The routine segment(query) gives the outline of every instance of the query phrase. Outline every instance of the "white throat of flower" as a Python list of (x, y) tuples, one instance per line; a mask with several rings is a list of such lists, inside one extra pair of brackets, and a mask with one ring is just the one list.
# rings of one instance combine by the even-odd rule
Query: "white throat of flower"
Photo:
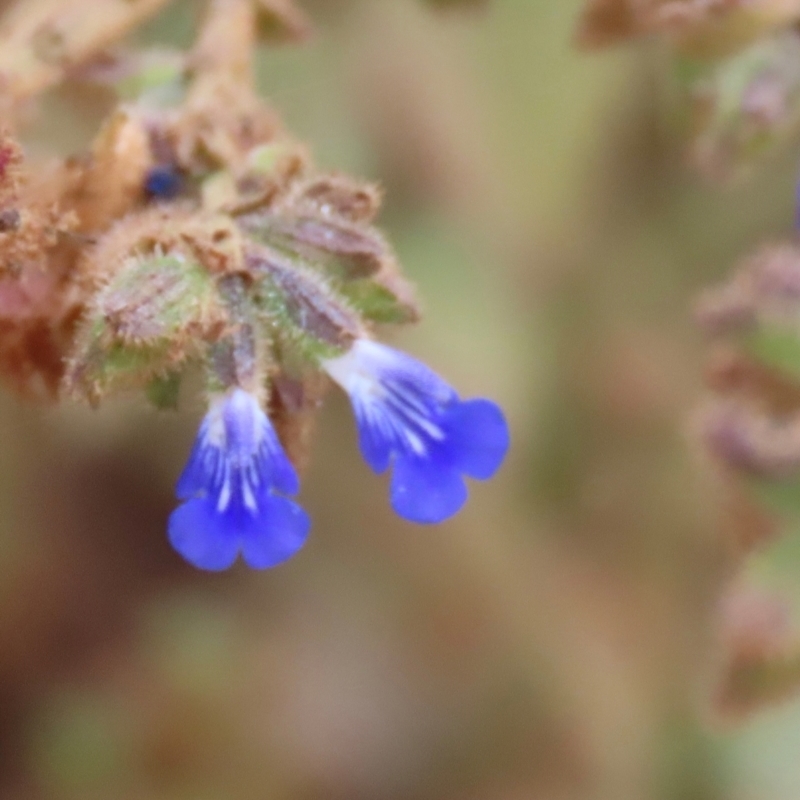
[[(241, 488), (242, 500), (246, 508), (254, 514), (259, 510), (255, 491), (262, 479), (259, 470), (259, 455), (265, 442), (266, 427), (263, 423), (265, 416), (254, 396), (241, 389), (236, 389), (230, 393), (213, 398), (207, 417), (207, 425), (205, 436), (207, 446), (218, 451), (212, 485), (219, 487), (216, 506), (218, 513), (223, 513), (228, 507), (233, 496), (234, 484), (237, 474)], [(235, 421), (245, 429), (245, 437), (239, 437), (238, 447), (234, 450), (226, 420), (226, 412), (231, 404), (236, 406), (234, 413), (240, 417)], [(243, 438), (250, 447), (242, 447)]]
[(345, 355), (322, 361), (323, 369), (346, 391), (368, 425), (389, 441), (402, 442), (416, 455), (423, 457), (428, 453), (428, 440), (441, 441), (446, 435), (414, 392), (406, 391), (384, 379), (383, 373), (391, 373), (393, 366), (392, 351), (369, 340), (359, 338)]
[(371, 363), (372, 359), (364, 358), (364, 350), (360, 339), (343, 355), (322, 361), (322, 368), (352, 397), (358, 397), (367, 402), (371, 400), (379, 401), (384, 399), (387, 392), (380, 380), (380, 370), (377, 364)]

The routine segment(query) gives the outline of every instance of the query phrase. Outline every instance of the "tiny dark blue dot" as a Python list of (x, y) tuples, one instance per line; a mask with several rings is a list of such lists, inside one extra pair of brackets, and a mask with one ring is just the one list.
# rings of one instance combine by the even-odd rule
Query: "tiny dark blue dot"
[(151, 198), (164, 199), (171, 199), (178, 195), (182, 187), (182, 180), (180, 175), (173, 166), (158, 166), (151, 169), (147, 174), (145, 181), (145, 191)]

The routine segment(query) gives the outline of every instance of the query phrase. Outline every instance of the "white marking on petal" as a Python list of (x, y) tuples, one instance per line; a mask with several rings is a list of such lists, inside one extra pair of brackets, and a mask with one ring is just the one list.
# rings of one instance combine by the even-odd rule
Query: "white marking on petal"
[(230, 502), (232, 492), (231, 491), (231, 485), (230, 476), (226, 475), (220, 490), (217, 503), (217, 511), (220, 513), (224, 512), (227, 508)]
[(370, 340), (360, 339), (342, 356), (321, 361), (323, 368), (350, 396), (362, 425), (372, 431), (373, 438), (383, 440), (389, 447), (407, 450), (419, 456), (425, 456), (433, 442), (443, 441), (446, 435), (436, 420), (442, 408), (456, 396), (453, 390), (425, 366), (404, 354)]
[(254, 515), (258, 513), (258, 489), (264, 482), (262, 471), (273, 456), (270, 445), (270, 424), (254, 396), (238, 388), (230, 393), (214, 400), (204, 422), (201, 432), (203, 447), (202, 461), (208, 478), (208, 493), (216, 499), (216, 511), (223, 514), (232, 503), (240, 502)]
[(246, 507), (255, 514), (259, 508), (252, 488), (248, 480), (243, 476), (242, 486), (243, 500)]

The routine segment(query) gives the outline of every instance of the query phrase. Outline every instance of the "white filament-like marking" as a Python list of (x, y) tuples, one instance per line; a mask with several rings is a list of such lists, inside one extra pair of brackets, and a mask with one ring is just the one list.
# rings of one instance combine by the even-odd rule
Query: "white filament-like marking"
[(428, 451), (430, 440), (441, 441), (446, 437), (444, 431), (431, 417), (431, 410), (418, 395), (405, 389), (400, 381), (392, 378), (392, 373), (403, 374), (402, 364), (392, 357), (392, 351), (367, 340), (358, 340), (349, 351), (342, 356), (324, 361), (322, 366), (328, 373), (351, 397), (366, 426), (371, 428), (381, 437), (396, 446), (404, 447), (419, 456), (424, 456)]
[[(260, 416), (263, 412), (258, 407), (254, 398), (248, 396), (243, 403), (241, 397), (223, 397), (214, 402), (208, 416), (205, 434), (206, 454), (204, 460), (211, 479), (211, 485), (217, 492), (216, 512), (222, 513), (230, 506), (236, 487), (241, 491), (241, 499), (247, 509), (255, 515), (258, 511), (257, 488), (261, 483), (260, 464), (268, 454), (264, 452), (266, 446), (265, 435), (267, 431)], [(252, 429), (247, 435), (232, 438), (225, 421), (225, 404), (229, 402), (236, 402), (241, 413), (251, 415), (242, 421)]]

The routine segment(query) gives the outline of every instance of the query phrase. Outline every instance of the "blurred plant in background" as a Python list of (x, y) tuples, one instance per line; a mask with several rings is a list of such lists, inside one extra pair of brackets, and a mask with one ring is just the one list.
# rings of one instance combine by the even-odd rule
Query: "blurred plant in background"
[[(800, 125), (800, 3), (782, 0), (751, 2), (647, 2), (599, 0), (586, 6), (577, 37), (584, 46), (595, 47), (646, 34), (660, 35), (666, 40), (678, 100), (689, 123), (691, 160), (704, 177), (725, 181), (742, 177), (788, 141), (797, 142)], [(764, 245), (743, 261), (727, 284), (706, 291), (696, 304), (699, 324), (715, 343), (706, 378), (713, 395), (697, 418), (700, 438), (731, 481), (744, 478), (755, 497), (784, 519), (780, 525), (792, 536), (800, 508), (800, 268), (800, 249), (796, 235), (787, 241)], [(738, 580), (728, 589), (720, 614), (723, 665), (715, 698), (717, 710), (727, 715), (750, 712), (800, 691), (800, 638), (792, 630), (785, 602), (748, 587)], [(742, 561), (774, 541), (779, 523), (753, 520), (739, 532), (735, 556)]]
[(669, 42), (671, 69), (675, 77), (675, 92), (685, 109), (686, 126), (690, 130), (692, 159), (699, 171), (717, 180), (727, 180), (740, 175), (800, 128), (800, 33), (797, 28), (800, 6), (793, 0), (615, 0), (597, 0), (588, 4), (578, 31), (578, 42), (587, 47), (598, 47), (642, 35), (661, 35)]

